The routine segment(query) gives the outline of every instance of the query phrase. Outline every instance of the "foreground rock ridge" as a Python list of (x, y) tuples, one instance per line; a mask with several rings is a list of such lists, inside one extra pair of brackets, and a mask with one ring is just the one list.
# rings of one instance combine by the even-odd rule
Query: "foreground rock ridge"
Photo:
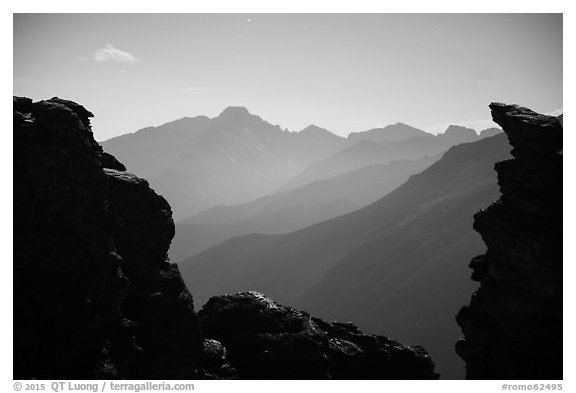
[(125, 166), (113, 156), (104, 152), (93, 136), (89, 120), (93, 115), (79, 104), (58, 98), (35, 102), (27, 98), (13, 97), (14, 141), (14, 314), (14, 379), (94, 379), (301, 378), (339, 378), (417, 379), (436, 378), (433, 362), (422, 347), (406, 347), (384, 337), (362, 334), (353, 324), (324, 322), (305, 313), (281, 306), (259, 294), (249, 293), (212, 298), (202, 311), (200, 321), (195, 311), (191, 294), (184, 283), (176, 265), (171, 263), (166, 255), (175, 232), (171, 208), (166, 200), (151, 189), (147, 181), (127, 172)]
[(469, 305), (462, 308), (456, 318), (465, 336), (456, 345), (457, 352), (466, 361), (467, 379), (562, 379), (562, 273), (563, 269), (562, 238), (562, 161), (563, 131), (562, 118), (538, 114), (526, 108), (493, 102), (490, 107), (494, 121), (502, 127), (510, 142), (514, 159), (497, 163), (495, 167), (501, 192), (500, 199), (475, 215), (474, 229), (481, 234), (487, 247), (487, 253), (473, 259), (469, 266), (473, 269), (472, 279), (480, 282), (480, 287), (473, 295)]
[(174, 233), (171, 208), (167, 201), (152, 190), (146, 181), (124, 171), (123, 165), (102, 150), (93, 137), (89, 119), (93, 115), (77, 103), (56, 98), (34, 103), (29, 99), (14, 97), (14, 378), (67, 379), (120, 378), (138, 379), (199, 378), (202, 374), (199, 360), (202, 344), (192, 300), (175, 264), (169, 263), (166, 254)]
[(307, 313), (283, 306), (257, 292), (246, 292), (233, 295), (212, 297), (199, 313), (202, 330), (207, 338), (218, 340), (227, 348), (230, 361), (235, 367), (240, 378), (247, 379), (437, 379), (433, 361), (423, 348), (404, 346), (395, 341), (382, 336), (363, 334), (353, 323), (326, 322)]

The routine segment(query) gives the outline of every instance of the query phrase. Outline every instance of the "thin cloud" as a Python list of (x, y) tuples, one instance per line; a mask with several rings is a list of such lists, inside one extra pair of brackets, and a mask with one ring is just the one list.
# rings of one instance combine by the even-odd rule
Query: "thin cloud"
[(114, 62), (131, 63), (140, 60), (130, 53), (116, 48), (109, 44), (103, 48), (99, 49), (94, 53), (93, 60), (99, 63), (110, 62)]

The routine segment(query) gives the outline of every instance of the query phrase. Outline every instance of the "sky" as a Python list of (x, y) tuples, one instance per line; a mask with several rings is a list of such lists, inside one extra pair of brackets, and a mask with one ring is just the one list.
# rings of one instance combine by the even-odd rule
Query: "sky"
[(39, 100), (56, 96), (78, 102), (94, 113), (93, 130), (98, 141), (188, 116), (216, 116), (228, 106), (242, 106), (273, 124), (296, 132), (313, 123), (341, 135), (401, 122), (435, 133), (441, 132), (450, 124), (469, 126), (478, 130), (492, 126), (488, 105), (492, 101), (515, 103), (542, 113), (561, 113), (563, 108), (562, 37), (562, 14), (15, 14), (13, 44), (13, 94)]

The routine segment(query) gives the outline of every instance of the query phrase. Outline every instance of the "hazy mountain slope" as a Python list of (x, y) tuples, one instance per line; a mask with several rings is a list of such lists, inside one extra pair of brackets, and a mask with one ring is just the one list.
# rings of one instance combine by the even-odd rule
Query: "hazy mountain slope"
[[(422, 135), (411, 138), (394, 141), (394, 137), (399, 138), (393, 133), (391, 138), (387, 132), (388, 127), (351, 135), (347, 141), (354, 144), (339, 151), (324, 159), (313, 163), (303, 171), (288, 181), (279, 191), (285, 191), (296, 188), (314, 181), (334, 177), (360, 168), (389, 162), (394, 160), (407, 159), (417, 159), (422, 157), (435, 155), (443, 152), (452, 146), (462, 143), (474, 141), (480, 138), (473, 129), (457, 126), (449, 126), (444, 134), (432, 135), (399, 123), (391, 130), (408, 130), (407, 135)], [(361, 137), (366, 134), (365, 138)]]
[(330, 179), (318, 181), (287, 192), (263, 197), (249, 203), (235, 206), (219, 206), (177, 223), (176, 234), (170, 250), (171, 260), (178, 261), (194, 255), (232, 237), (251, 233), (272, 234), (288, 233), (302, 228), (355, 210), (379, 199), (407, 180), (410, 175), (417, 173), (429, 166), (440, 157), (426, 157), (416, 161), (405, 160), (395, 161), (387, 164), (368, 167)]
[(302, 133), (284, 131), (239, 107), (230, 107), (214, 118), (199, 117), (182, 119), (157, 127), (150, 127), (134, 133), (111, 139), (102, 143), (104, 148), (135, 171), (145, 176), (153, 187), (170, 201), (177, 220), (200, 212), (218, 204), (235, 204), (247, 202), (272, 192), (313, 161), (331, 154), (340, 149), (345, 143), (345, 139), (323, 130), (314, 128)]
[(467, 299), (472, 289), (466, 266), (462, 266), (462, 260), (468, 260), (484, 249), (480, 239), (472, 230), (471, 223), (473, 213), (497, 197), (496, 178), (493, 171), (494, 163), (505, 158), (509, 149), (503, 135), (472, 143), (459, 145), (451, 149), (437, 162), (380, 200), (358, 211), (285, 235), (253, 235), (234, 238), (181, 263), (180, 267), (187, 283), (195, 288), (197, 302), (201, 305), (211, 293), (257, 290), (296, 306), (303, 306), (321, 315), (331, 315), (336, 312), (346, 318), (352, 314), (372, 331), (392, 331), (406, 341), (432, 343), (430, 349), (441, 371), (457, 376), (455, 355), (453, 345), (458, 335), (452, 312)]
[(176, 224), (176, 234), (169, 253), (171, 259), (177, 262), (193, 256), (233, 237), (251, 234), (284, 234), (300, 229), (308, 225), (314, 224), (357, 210), (359, 206), (346, 199), (337, 199), (323, 203), (307, 204), (299, 206), (288, 206), (284, 209), (262, 214), (240, 221), (231, 222), (187, 224), (181, 223)]

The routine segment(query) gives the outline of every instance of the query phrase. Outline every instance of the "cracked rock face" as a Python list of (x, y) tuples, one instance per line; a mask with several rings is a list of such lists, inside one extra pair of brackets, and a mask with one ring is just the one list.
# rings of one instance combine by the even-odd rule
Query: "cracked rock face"
[(199, 378), (202, 372), (199, 362), (202, 342), (191, 296), (183, 282), (176, 265), (169, 263), (166, 254), (174, 233), (171, 208), (165, 199), (155, 193), (146, 181), (124, 171), (124, 166), (111, 155), (104, 153), (93, 137), (89, 119), (93, 115), (79, 104), (57, 98), (34, 103), (29, 99), (14, 96), (14, 378), (65, 379), (119, 378), (138, 379)]
[(457, 352), (466, 361), (467, 379), (562, 379), (562, 188), (562, 139), (563, 127), (562, 118), (538, 114), (526, 108), (493, 102), (490, 106), (493, 119), (503, 128), (512, 146), (513, 159), (497, 163), (495, 167), (501, 192), (500, 199), (475, 215), (474, 229), (481, 234), (487, 247), (486, 254), (473, 259), (470, 266), (473, 270), (472, 279), (480, 282), (480, 288), (473, 294), (470, 304), (462, 308), (456, 318), (465, 336), (457, 343)]
[(280, 305), (260, 293), (246, 292), (237, 294), (212, 297), (199, 313), (202, 330), (207, 338), (216, 339), (227, 347), (229, 360), (241, 379), (435, 379), (439, 376), (433, 371), (434, 363), (422, 347), (407, 347), (385, 337), (365, 334), (350, 323), (327, 323), (304, 312)]

